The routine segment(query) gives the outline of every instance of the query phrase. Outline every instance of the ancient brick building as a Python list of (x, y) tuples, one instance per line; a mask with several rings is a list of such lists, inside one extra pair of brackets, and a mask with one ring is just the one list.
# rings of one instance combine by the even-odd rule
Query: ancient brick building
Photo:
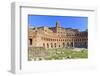
[(70, 47), (68, 48), (72, 47), (75, 48), (73, 47), (78, 48), (87, 48), (88, 44), (88, 34), (87, 30), (85, 31), (79, 31), (78, 29), (66, 28), (61, 27), (60, 23), (59, 23), (57, 20), (56, 25), (55, 27), (41, 27), (29, 28), (28, 35), (28, 41), (29, 47), (43, 47), (47, 49), (48, 48), (66, 48)]

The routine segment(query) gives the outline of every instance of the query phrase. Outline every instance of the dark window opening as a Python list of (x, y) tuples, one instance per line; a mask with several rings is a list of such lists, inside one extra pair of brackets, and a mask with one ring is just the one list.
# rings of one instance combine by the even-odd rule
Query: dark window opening
[(59, 46), (60, 48), (60, 45)]
[(65, 47), (65, 43), (63, 43), (63, 47)]
[(30, 40), (30, 45), (32, 45), (32, 39), (28, 39)]
[(54, 44), (55, 46), (56, 48), (56, 43)]
[(43, 47), (45, 48), (45, 43), (43, 43)]
[(49, 44), (47, 42), (47, 48), (49, 48)]

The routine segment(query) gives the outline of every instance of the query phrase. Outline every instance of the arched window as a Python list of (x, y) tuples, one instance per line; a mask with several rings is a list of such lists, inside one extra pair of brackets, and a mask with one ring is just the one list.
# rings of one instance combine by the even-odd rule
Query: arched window
[(55, 49), (56, 47), (56, 43), (54, 43)]
[(86, 45), (87, 45), (87, 42), (83, 43)]
[(59, 47), (60, 49), (60, 44)]
[(63, 43), (63, 47), (65, 47), (65, 43)]
[(71, 42), (71, 47), (73, 47), (73, 42)]
[(53, 44), (51, 42), (51, 48), (53, 48)]
[(69, 43), (67, 43), (67, 46), (69, 46)]
[(43, 47), (45, 47), (45, 43), (43, 43)]
[(49, 44), (47, 42), (47, 48), (49, 48)]
[(30, 43), (31, 46), (32, 44), (32, 39), (29, 39)]

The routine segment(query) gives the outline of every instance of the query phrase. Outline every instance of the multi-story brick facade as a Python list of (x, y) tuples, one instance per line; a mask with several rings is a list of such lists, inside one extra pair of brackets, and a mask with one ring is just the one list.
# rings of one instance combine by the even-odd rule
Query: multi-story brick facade
[(83, 48), (87, 48), (88, 44), (88, 34), (87, 30), (85, 31), (79, 31), (78, 29), (66, 28), (61, 27), (60, 23), (57, 21), (56, 23), (56, 27), (43, 27), (29, 28), (28, 35), (28, 41), (29, 47), (37, 47), (52, 48), (65, 48), (72, 47)]

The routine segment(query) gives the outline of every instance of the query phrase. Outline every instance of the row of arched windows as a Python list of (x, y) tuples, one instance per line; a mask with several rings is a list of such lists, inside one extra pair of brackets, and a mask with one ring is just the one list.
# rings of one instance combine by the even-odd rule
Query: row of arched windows
[(45, 41), (73, 41), (73, 38), (72, 40), (70, 39), (57, 39), (45, 38), (42, 37), (41, 39)]
[[(76, 40), (74, 40), (74, 41), (78, 41), (79, 42), (79, 41), (86, 41), (87, 39), (76, 39)], [(30, 43), (30, 45), (32, 45), (32, 39), (29, 39), (29, 43)], [(67, 40), (61, 39), (61, 41), (66, 41)], [(53, 44), (51, 43), (51, 47), (53, 47)], [(56, 48), (56, 43), (54, 44)], [(54, 42), (56, 39), (55, 40), (53, 40)], [(45, 44), (42, 45), (44, 46)], [(59, 41), (60, 41), (60, 38)], [(71, 40), (68, 40), (71, 41)], [(63, 44), (64, 45), (64, 43)], [(58, 39), (57, 39), (58, 40)], [(52, 41), (52, 40), (51, 41)], [(73, 41), (73, 40), (72, 41)]]
[(79, 39), (75, 39), (74, 41), (79, 41), (77, 42), (82, 41), (87, 41), (87, 39), (86, 38), (82, 39), (83, 38)]
[(55, 42), (53, 46), (53, 43), (49, 44), (50, 43), (45, 44), (47, 43), (43, 43), (43, 47), (47, 47), (47, 48), (51, 47), (52, 48), (56, 48), (57, 44)]
[(54, 43), (43, 43), (43, 47), (46, 48), (59, 48), (69, 46), (73, 46), (73, 43), (72, 43), (68, 44), (70, 43), (65, 44), (65, 43), (60, 44)]
[(49, 41), (87, 41), (87, 38), (83, 38), (71, 39), (56, 39), (46, 38), (42, 38), (42, 40)]
[[(43, 43), (43, 47), (46, 48), (44, 47), (49, 48), (57, 48), (69, 46), (73, 47), (75, 45), (76, 46), (80, 46), (87, 45), (87, 42), (86, 41), (81, 43), (79, 42), (75, 42), (73, 46), (73, 42), (65, 44), (65, 43), (60, 44), (54, 43)], [(32, 39), (29, 39), (29, 42), (31, 46), (32, 44)]]
[(43, 38), (43, 37), (40, 39), (47, 41), (68, 41), (65, 39), (57, 39), (47, 38)]
[(87, 36), (87, 33), (78, 33), (80, 34), (75, 34), (75, 36), (79, 36), (82, 37), (83, 35), (83, 37)]

